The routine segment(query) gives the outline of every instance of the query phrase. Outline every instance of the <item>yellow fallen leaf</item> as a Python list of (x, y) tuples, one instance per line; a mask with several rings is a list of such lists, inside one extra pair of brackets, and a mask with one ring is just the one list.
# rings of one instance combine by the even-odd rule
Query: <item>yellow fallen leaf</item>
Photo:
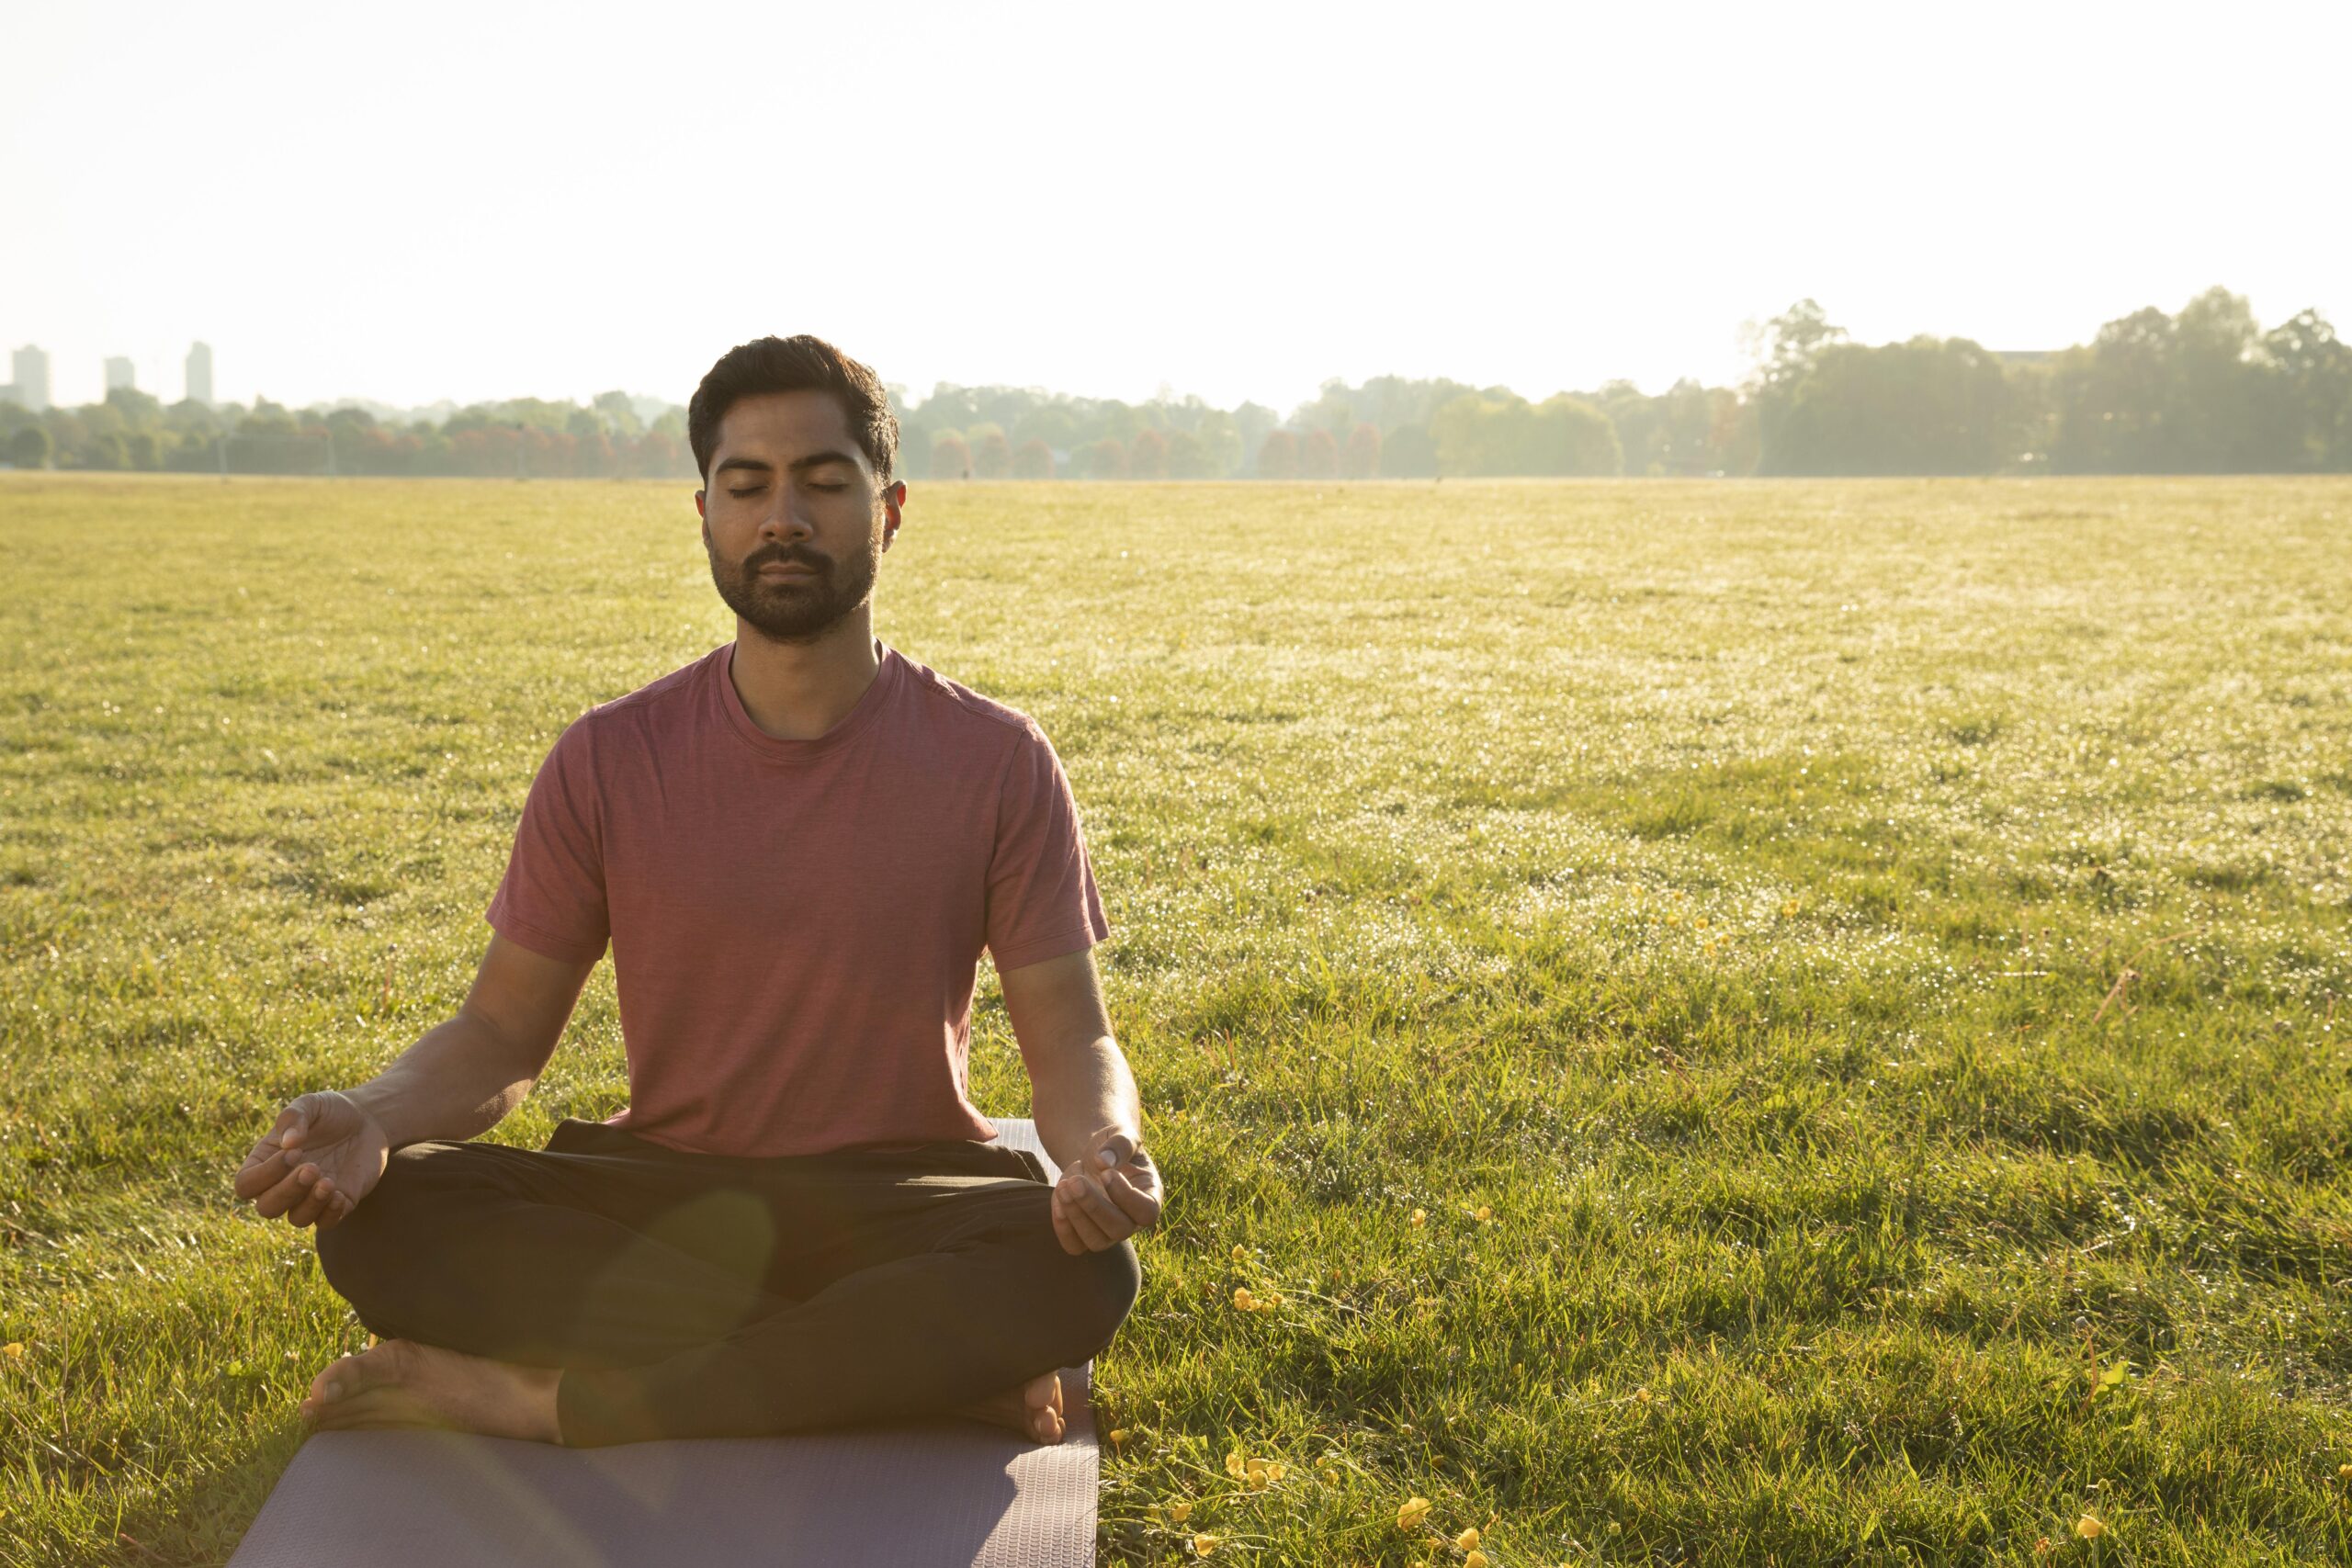
[(1410, 1529), (1421, 1521), (1428, 1514), (1433, 1506), (1430, 1499), (1415, 1495), (1399, 1506), (1396, 1516), (1396, 1522), (1399, 1529)]
[(1480, 1543), (1481, 1538), (1480, 1531), (1475, 1527), (1466, 1528), (1455, 1540), (1454, 1544), (1457, 1549), (1467, 1551), (1476, 1548)]
[(1247, 1461), (1241, 1450), (1236, 1450), (1229, 1453), (1226, 1461), (1226, 1469), (1229, 1476), (1238, 1479), (1243, 1477), (1247, 1472)]
[(1190, 1499), (1167, 1504), (1166, 1511), (1167, 1517), (1171, 1523), (1182, 1524), (1189, 1517), (1193, 1506)]
[(1268, 1464), (1265, 1468), (1265, 1473), (1269, 1482), (1280, 1482), (1287, 1472), (1284, 1465), (1276, 1462)]
[(1490, 1207), (1486, 1205), (1480, 1205), (1475, 1212), (1475, 1217), (1482, 1223), (1488, 1222), (1492, 1216), (1492, 1211)]
[(1256, 1297), (1247, 1287), (1236, 1287), (1232, 1299), (1233, 1305), (1238, 1310), (1249, 1311), (1256, 1310), (1258, 1304)]
[(1222, 1538), (1210, 1533), (1203, 1533), (1194, 1536), (1191, 1543), (1196, 1556), (1204, 1558), (1212, 1553), (1221, 1542)]
[(1115, 1446), (1123, 1444), (1129, 1438), (1129, 1431), (1125, 1428), (1115, 1428), (1107, 1433), (1108, 1440)]
[(1244, 1262), (1248, 1260), (1248, 1254), (1246, 1248), (1238, 1243), (1232, 1249), (1231, 1257), (1235, 1262)]
[(2086, 1514), (2079, 1518), (2075, 1528), (2075, 1532), (2078, 1537), (2087, 1540), (2097, 1539), (2105, 1533), (2106, 1528), (2102, 1522), (2094, 1517)]
[(1419, 1227), (1425, 1224), (1427, 1217), (1427, 1213), (1424, 1209), (1417, 1208), (1411, 1213), (1410, 1223), (1413, 1226)]
[(1468, 1551), (1464, 1561), (1464, 1568), (1487, 1568), (1489, 1558), (1481, 1551), (1474, 1549)]
[(0, 1353), (4, 1353), (11, 1359), (21, 1359), (28, 1353), (25, 1345), (20, 1342), (10, 1342), (0, 1348)]

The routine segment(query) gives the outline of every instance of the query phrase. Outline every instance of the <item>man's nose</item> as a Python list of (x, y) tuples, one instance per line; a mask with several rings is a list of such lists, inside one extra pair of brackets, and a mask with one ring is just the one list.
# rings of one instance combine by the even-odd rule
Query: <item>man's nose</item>
[(800, 513), (797, 502), (787, 488), (777, 495), (761, 524), (759, 531), (762, 537), (778, 539), (805, 538), (813, 533), (813, 528)]

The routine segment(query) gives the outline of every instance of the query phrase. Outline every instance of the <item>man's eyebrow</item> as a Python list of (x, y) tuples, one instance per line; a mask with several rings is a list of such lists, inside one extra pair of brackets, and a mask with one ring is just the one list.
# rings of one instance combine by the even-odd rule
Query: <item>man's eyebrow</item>
[(795, 459), (787, 467), (796, 473), (829, 464), (841, 464), (855, 467), (855, 458), (849, 454), (836, 450), (825, 450)]
[(747, 457), (734, 457), (721, 460), (714, 469), (714, 475), (734, 469), (763, 474), (771, 474), (775, 471), (774, 465), (764, 460)]

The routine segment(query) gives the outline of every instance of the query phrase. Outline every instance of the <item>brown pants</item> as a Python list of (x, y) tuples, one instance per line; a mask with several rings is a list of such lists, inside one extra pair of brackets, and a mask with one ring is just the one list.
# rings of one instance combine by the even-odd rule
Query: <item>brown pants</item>
[(514, 1362), (567, 1369), (559, 1386), (559, 1427), (568, 1446), (592, 1446), (662, 1438), (756, 1435), (943, 1412), (1099, 1354), (1133, 1305), (1141, 1280), (1133, 1243), (1076, 1256), (1064, 1252), (1051, 1224), (1045, 1166), (1032, 1155), (996, 1145), (956, 1143), (762, 1159), (680, 1153), (596, 1122), (565, 1120), (541, 1152), (480, 1143), (424, 1143), (396, 1150), (382, 1180), (344, 1221), (317, 1236), (324, 1274), (373, 1332)]

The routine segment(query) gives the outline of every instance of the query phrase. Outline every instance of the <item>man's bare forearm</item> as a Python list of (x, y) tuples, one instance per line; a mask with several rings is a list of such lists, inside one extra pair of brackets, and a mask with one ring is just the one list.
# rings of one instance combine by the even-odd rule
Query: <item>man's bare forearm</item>
[(1081, 1049), (1055, 1055), (1049, 1061), (1032, 1067), (1033, 1114), (1041, 1143), (1058, 1167), (1069, 1168), (1081, 1156), (1088, 1135), (1106, 1126), (1117, 1126), (1138, 1146), (1142, 1143), (1139, 1097), (1132, 1073), (1116, 1041), (1106, 1033)]
[(373, 1079), (345, 1093), (379, 1122), (393, 1147), (428, 1140), (462, 1141), (488, 1131), (523, 1101), (546, 1063), (546, 1053), (534, 1053), (505, 1039), (484, 1017), (462, 1011), (428, 1032)]

